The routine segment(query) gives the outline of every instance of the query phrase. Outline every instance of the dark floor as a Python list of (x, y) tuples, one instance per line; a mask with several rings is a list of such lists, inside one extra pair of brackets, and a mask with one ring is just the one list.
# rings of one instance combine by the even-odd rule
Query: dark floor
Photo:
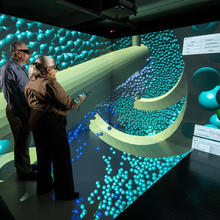
[(7, 206), (1, 196), (0, 197), (0, 211), (1, 219), (10, 220), (14, 220), (14, 218)]
[(192, 152), (155, 184), (122, 213), (116, 218), (117, 220), (128, 219), (167, 220), (220, 220), (220, 157), (199, 151), (193, 150)]
[[(167, 173), (153, 185), (132, 204), (115, 219), (119, 220), (124, 219), (170, 220), (220, 220), (220, 157), (194, 150)], [(1, 175), (5, 176), (7, 180), (0, 184), (0, 220), (11, 220), (13, 215), (16, 220), (73, 220), (80, 219), (80, 216), (75, 214), (74, 212), (80, 211), (79, 206), (73, 201), (53, 201), (53, 195), (49, 194), (42, 196), (36, 196), (36, 182), (18, 182), (12, 161), (2, 168)], [(101, 177), (89, 175), (92, 171), (88, 166), (87, 156), (76, 164), (75, 169), (77, 191), (79, 191), (82, 198), (86, 199), (93, 188), (93, 182)], [(86, 207), (88, 211), (83, 220), (92, 220), (100, 202), (98, 200), (92, 205)], [(112, 216), (103, 216), (99, 219), (112, 219)], [(97, 154), (91, 147), (86, 149), (94, 154)], [(95, 174), (99, 175), (104, 172), (99, 172), (97, 167)], [(81, 167), (82, 175), (77, 168), (77, 167)], [(92, 158), (98, 159), (91, 155), (91, 153), (87, 152)], [(99, 167), (100, 170), (104, 167)], [(102, 164), (100, 162), (97, 166)]]

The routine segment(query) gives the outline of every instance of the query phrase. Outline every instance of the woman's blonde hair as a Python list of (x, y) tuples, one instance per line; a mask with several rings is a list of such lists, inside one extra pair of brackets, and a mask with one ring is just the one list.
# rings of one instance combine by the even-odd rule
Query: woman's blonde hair
[(47, 72), (46, 68), (56, 65), (56, 64), (53, 58), (52, 58), (48, 56), (41, 56), (37, 58), (31, 66), (30, 64), (29, 71), (29, 75), (30, 79), (39, 77), (39, 76), (47, 74)]

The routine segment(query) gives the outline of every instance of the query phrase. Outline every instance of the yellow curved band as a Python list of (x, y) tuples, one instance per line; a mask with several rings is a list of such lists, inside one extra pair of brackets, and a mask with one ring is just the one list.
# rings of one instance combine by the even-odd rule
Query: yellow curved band
[(185, 96), (187, 88), (186, 78), (186, 74), (182, 74), (185, 72), (182, 72), (181, 76), (173, 88), (165, 94), (158, 97), (152, 98), (144, 98), (138, 99), (138, 97), (135, 97), (134, 106), (135, 109), (149, 111), (154, 111), (164, 109), (169, 107), (177, 103), (178, 102)]
[(111, 146), (119, 150), (136, 156), (157, 158), (155, 157), (165, 157), (172, 156), (178, 154), (183, 153), (189, 150), (188, 148), (183, 148), (180, 146), (172, 146), (172, 144), (168, 144), (164, 141), (172, 135), (176, 131), (180, 124), (183, 118), (186, 108), (187, 102), (186, 99), (181, 112), (173, 124), (172, 124), (167, 128), (161, 132), (154, 135), (148, 136), (142, 136), (130, 135), (120, 131), (112, 127), (111, 130), (108, 130), (109, 123), (108, 125), (98, 114), (95, 115), (95, 119), (91, 120), (89, 127), (91, 131), (95, 134), (102, 132), (103, 134), (102, 136), (98, 136), (99, 138)]

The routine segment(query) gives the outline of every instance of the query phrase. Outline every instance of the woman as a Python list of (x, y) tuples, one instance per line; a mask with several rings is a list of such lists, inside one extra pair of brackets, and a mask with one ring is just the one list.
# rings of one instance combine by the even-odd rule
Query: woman
[[(83, 102), (87, 95), (80, 95), (77, 99), (73, 100), (65, 91), (56, 80), (56, 72), (58, 68), (55, 62), (51, 57), (45, 56), (39, 56), (29, 68), (30, 77), (30, 81), (25, 87), (25, 94), (27, 102), (30, 108), (30, 115), (29, 122), (33, 135), (37, 151), (38, 164), (37, 189), (37, 194), (40, 195), (49, 192), (54, 186), (56, 199), (63, 199), (65, 200), (78, 198), (79, 194), (74, 191), (74, 185), (73, 181), (71, 161), (69, 145), (65, 128), (66, 124), (66, 117), (68, 110), (76, 108)], [(51, 163), (53, 164), (54, 178), (54, 184), (51, 175)]]

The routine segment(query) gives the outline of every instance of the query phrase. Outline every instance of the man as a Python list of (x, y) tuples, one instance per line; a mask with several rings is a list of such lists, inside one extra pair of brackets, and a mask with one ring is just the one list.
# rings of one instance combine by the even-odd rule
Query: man
[(29, 63), (29, 59), (31, 55), (29, 50), (24, 42), (16, 41), (11, 46), (10, 51), (11, 55), (11, 59), (5, 64), (0, 68), (0, 87), (2, 90), (7, 103), (6, 111), (6, 115), (10, 125), (13, 134), (15, 145), (14, 149), (15, 167), (16, 167), (19, 180), (36, 180), (36, 175), (33, 171), (30, 162), (29, 151), (28, 146), (30, 139), (30, 132), (28, 124), (28, 107), (25, 99), (24, 92), (24, 86), (28, 83), (29, 79), (28, 73), (24, 65), (25, 63)]

